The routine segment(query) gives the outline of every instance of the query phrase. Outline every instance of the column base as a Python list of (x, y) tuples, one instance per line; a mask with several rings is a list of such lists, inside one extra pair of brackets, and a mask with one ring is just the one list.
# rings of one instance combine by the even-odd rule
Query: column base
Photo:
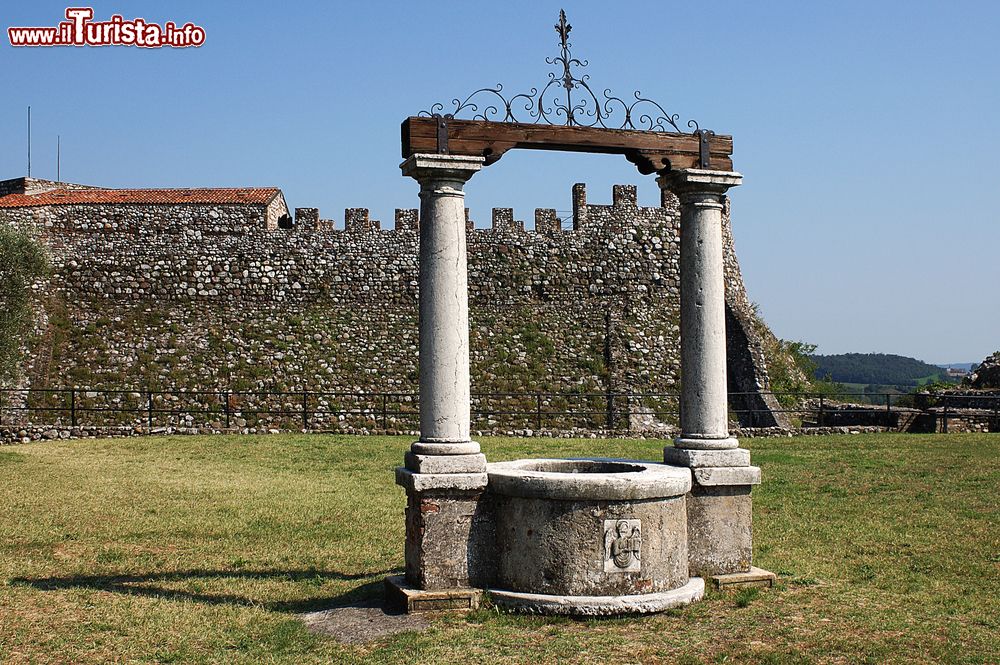
[(742, 448), (714, 450), (702, 450), (679, 448), (672, 446), (666, 446), (663, 451), (665, 464), (692, 468), (699, 467), (746, 467), (750, 465), (750, 451)]
[(722, 486), (745, 487), (748, 495), (752, 485), (761, 484), (761, 471), (759, 467), (751, 466), (741, 467), (701, 467), (693, 469), (693, 479), (695, 484), (704, 487), (717, 487)]
[(739, 447), (738, 439), (732, 437), (720, 438), (701, 438), (687, 437), (683, 436), (674, 439), (674, 446), (681, 449), (702, 450), (720, 450), (735, 449)]
[(427, 455), (409, 452), (404, 455), (405, 468), (415, 473), (426, 474), (455, 474), (486, 473), (486, 457), (482, 453), (449, 455)]
[(450, 492), (480, 492), (486, 489), (488, 481), (488, 476), (485, 472), (479, 473), (418, 473), (404, 467), (396, 467), (395, 472), (396, 484), (406, 489), (407, 493), (435, 491), (446, 494)]
[(426, 441), (423, 440), (412, 443), (410, 451), (416, 454), (431, 455), (458, 455), (477, 454), (481, 452), (480, 446), (478, 442), (470, 441), (456, 441), (452, 442), (444, 441)]

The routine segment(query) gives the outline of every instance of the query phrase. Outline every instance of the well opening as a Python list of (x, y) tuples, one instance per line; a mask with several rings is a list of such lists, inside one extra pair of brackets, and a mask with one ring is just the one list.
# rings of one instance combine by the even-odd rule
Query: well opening
[(639, 473), (645, 470), (641, 466), (624, 462), (609, 460), (570, 459), (561, 460), (545, 459), (532, 459), (523, 461), (519, 468), (524, 471), (531, 471), (553, 473), (580, 474), (606, 474)]

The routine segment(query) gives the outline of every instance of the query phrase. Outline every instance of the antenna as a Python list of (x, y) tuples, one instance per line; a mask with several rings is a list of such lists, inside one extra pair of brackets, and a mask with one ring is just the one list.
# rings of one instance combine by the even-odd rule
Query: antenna
[(27, 176), (30, 177), (31, 173), (31, 108), (29, 104), (27, 108)]
[(61, 182), (61, 170), (60, 172), (61, 164), (61, 136), (57, 134), (57, 182)]

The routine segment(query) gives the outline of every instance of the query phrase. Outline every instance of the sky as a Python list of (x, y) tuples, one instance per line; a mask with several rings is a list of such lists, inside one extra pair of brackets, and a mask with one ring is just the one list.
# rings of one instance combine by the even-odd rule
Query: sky
[[(1000, 3), (964, 1), (716, 2), (452, 2), (157, 2), (93, 1), (95, 21), (119, 14), (152, 22), (193, 23), (206, 29), (204, 46), (185, 49), (114, 47), (13, 48), (0, 38), (0, 179), (26, 174), (26, 106), (32, 106), (32, 176), (55, 179), (57, 135), (62, 139), (61, 179), (111, 187), (281, 186), (291, 207), (319, 207), (323, 217), (342, 220), (345, 207), (366, 207), (388, 227), (396, 207), (417, 207), (417, 184), (400, 174), (399, 124), (406, 116), (500, 82), (508, 92), (543, 86), (553, 68), (544, 61), (559, 52), (554, 25), (563, 6), (569, 18), (574, 55), (587, 60), (591, 87), (627, 96), (637, 89), (672, 112), (734, 138), (734, 163), (745, 182), (731, 192), (734, 235), (748, 293), (778, 337), (817, 344), (819, 353), (870, 352), (897, 353), (936, 363), (978, 361), (1000, 347), (1000, 215), (997, 211), (1000, 87)], [(586, 182), (591, 203), (609, 203), (612, 183), (638, 184), (640, 204), (655, 205), (659, 196), (653, 177), (641, 175), (621, 156), (512, 151), (470, 181), (465, 190), (474, 220), (488, 225), (491, 207), (510, 207), (530, 225), (536, 206), (570, 210), (572, 183)], [(1, 26), (53, 26), (63, 19), (67, 4), (35, 0), (4, 4)]]

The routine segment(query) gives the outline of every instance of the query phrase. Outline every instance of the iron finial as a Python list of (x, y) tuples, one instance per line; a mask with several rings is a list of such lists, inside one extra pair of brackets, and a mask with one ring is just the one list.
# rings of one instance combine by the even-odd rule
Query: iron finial
[(560, 37), (563, 48), (567, 48), (569, 34), (573, 27), (567, 22), (565, 11), (561, 9), (560, 12), (559, 23), (554, 26)]

